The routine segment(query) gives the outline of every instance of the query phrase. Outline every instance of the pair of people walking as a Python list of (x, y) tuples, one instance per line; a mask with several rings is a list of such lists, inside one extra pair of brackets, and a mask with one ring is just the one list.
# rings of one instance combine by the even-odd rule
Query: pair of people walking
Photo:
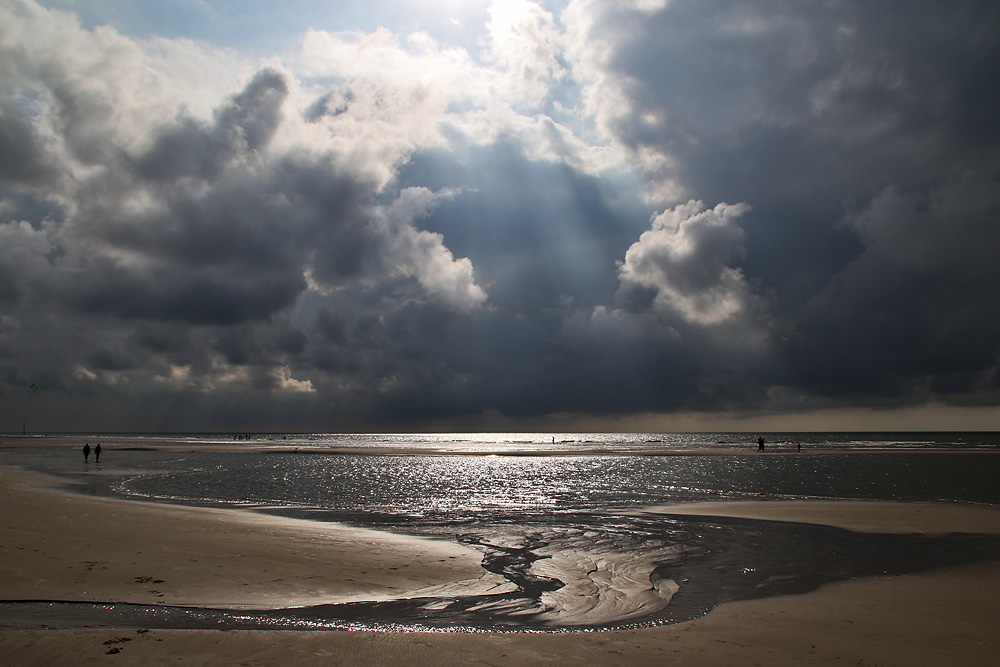
[[(91, 451), (90, 443), (86, 443), (83, 448), (83, 453), (85, 461), (88, 462)], [(99, 442), (94, 449), (95, 461), (99, 463), (102, 450), (101, 444)]]

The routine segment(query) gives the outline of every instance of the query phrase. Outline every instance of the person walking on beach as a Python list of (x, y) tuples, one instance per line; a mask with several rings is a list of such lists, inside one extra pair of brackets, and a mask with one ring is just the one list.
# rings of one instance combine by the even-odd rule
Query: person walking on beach
[(100, 462), (100, 458), (102, 450), (101, 444), (99, 443), (98, 442), (94, 451), (95, 455), (95, 460), (98, 464)]
[(83, 453), (85, 461), (86, 462), (88, 462), (91, 449), (89, 445), (89, 443), (86, 443), (83, 448)]
[(761, 452), (765, 451), (765, 442), (762, 436), (759, 436), (757, 441), (758, 443), (758, 451), (762, 451)]

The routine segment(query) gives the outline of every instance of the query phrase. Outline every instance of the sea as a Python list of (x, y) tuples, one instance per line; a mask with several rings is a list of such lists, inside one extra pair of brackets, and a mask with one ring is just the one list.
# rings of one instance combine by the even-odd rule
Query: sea
[[(347, 524), (462, 543), (482, 553), (482, 568), (509, 582), (493, 595), (475, 591), (385, 600), (338, 602), (306, 608), (246, 611), (153, 607), (105, 601), (84, 605), (45, 601), (0, 603), (0, 626), (5, 618), (37, 618), (44, 624), (86, 617), (88, 623), (166, 627), (550, 632), (651, 626), (691, 620), (728, 601), (807, 592), (845, 578), (907, 573), (934, 567), (1000, 558), (1000, 540), (994, 535), (913, 535), (858, 533), (828, 526), (666, 513), (652, 508), (692, 502), (853, 499), (1000, 505), (1000, 432), (810, 433), (436, 433), (432, 434), (248, 433), (72, 433), (0, 436), (0, 464), (48, 473), (76, 492), (150, 502), (237, 508), (276, 515)], [(102, 446), (102, 460), (81, 455), (83, 443)]]

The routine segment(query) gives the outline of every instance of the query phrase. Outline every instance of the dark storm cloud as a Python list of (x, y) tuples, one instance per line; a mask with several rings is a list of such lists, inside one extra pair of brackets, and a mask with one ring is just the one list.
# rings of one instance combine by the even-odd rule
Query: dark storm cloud
[[(605, 12), (591, 26), (591, 34), (613, 46), (606, 58), (605, 85), (628, 100), (604, 117), (608, 128), (626, 146), (667, 156), (660, 176), (707, 201), (747, 202), (753, 207), (740, 222), (747, 235), (743, 257), (724, 265), (741, 268), (758, 293), (767, 296), (776, 316), (774, 344), (787, 364), (757, 378), (828, 396), (947, 398), (948, 377), (973, 375), (966, 390), (984, 387), (997, 366), (996, 264), (983, 249), (996, 244), (998, 154), (996, 114), (1000, 107), (993, 81), (1000, 66), (1000, 13), (992, 3), (821, 3), (719, 3), (673, 2), (656, 12), (621, 12), (612, 3), (599, 3)], [(698, 266), (718, 266), (698, 258)]]
[(25, 113), (14, 105), (5, 103), (0, 99), (0, 179), (14, 184), (40, 182), (50, 179), (56, 172), (45, 149), (44, 144)]
[[(260, 154), (282, 121), (280, 108), (288, 89), (283, 76), (267, 68), (256, 74), (246, 87), (217, 109), (211, 126), (183, 117), (160, 133), (150, 149), (133, 157), (140, 176), (154, 183), (130, 182), (126, 174), (97, 183), (88, 216), (95, 236), (112, 248), (111, 257), (91, 259), (80, 271), (87, 277), (69, 290), (69, 297), (80, 310), (125, 318), (228, 325), (265, 320), (290, 307), (306, 288), (305, 271), (323, 284), (336, 285), (351, 279), (379, 279), (407, 251), (394, 248), (407, 221), (385, 221), (378, 211), (372, 186), (365, 178), (341, 171), (328, 158), (291, 154), (269, 160)], [(145, 186), (155, 196), (155, 204), (140, 212), (121, 201)], [(113, 259), (119, 252), (134, 253), (145, 260), (137, 264)], [(104, 192), (117, 187), (120, 200)]]
[(888, 186), (922, 189), (936, 187), (956, 169), (975, 168), (996, 169), (995, 86), (989, 85), (998, 69), (997, 10), (991, 3), (892, 3), (835, 2), (812, 5), (765, 2), (715, 3), (675, 2), (654, 13), (619, 12), (608, 2), (607, 23), (594, 23), (595, 36), (613, 35), (614, 43), (606, 74), (629, 100), (625, 111), (606, 120), (617, 137), (631, 147), (652, 147), (671, 158), (668, 176), (679, 182), (689, 194), (709, 202), (750, 202), (754, 207), (744, 223), (750, 233), (746, 266), (778, 290), (778, 307), (795, 307), (821, 287), (859, 250), (832, 222), (842, 215), (845, 200), (860, 205)]
[[(156, 180), (144, 209), (129, 205), (127, 199), (145, 188), (143, 181), (132, 182), (127, 171), (112, 174), (93, 184), (93, 191), (87, 193), (90, 203), (78, 225), (87, 225), (94, 237), (106, 241), (106, 250), (79, 267), (79, 278), (69, 290), (69, 299), (81, 310), (124, 318), (176, 320), (197, 324), (230, 324), (263, 319), (291, 305), (306, 286), (302, 274), (302, 260), (290, 240), (295, 231), (284, 224), (285, 205), (275, 202), (276, 186), (258, 166), (256, 157), (281, 122), (280, 105), (288, 93), (284, 79), (276, 72), (265, 68), (216, 112), (214, 125), (202, 127), (190, 118), (180, 118), (175, 126), (165, 129), (150, 150), (135, 157), (139, 175)], [(126, 263), (116, 258), (125, 251), (143, 259)]]
[(162, 273), (154, 272), (138, 276), (133, 272), (98, 268), (89, 272), (85, 287), (71, 297), (77, 307), (86, 312), (115, 316), (120, 318), (176, 320), (193, 324), (234, 324), (263, 319), (291, 304), (297, 294), (305, 288), (305, 282), (300, 278), (289, 278), (283, 283), (257, 277), (240, 275), (218, 278), (202, 273), (188, 278), (177, 276), (176, 269)]
[(214, 125), (205, 128), (193, 119), (185, 118), (165, 131), (150, 150), (136, 159), (138, 172), (148, 177), (169, 180), (185, 177), (197, 176), (207, 179), (216, 177), (221, 169), (234, 159), (249, 152), (262, 149), (277, 129), (281, 121), (281, 106), (287, 96), (288, 88), (283, 76), (270, 68), (257, 73), (244, 89), (216, 111)]
[(892, 187), (877, 195), (869, 206), (848, 216), (848, 223), (866, 242), (866, 250), (806, 307), (794, 344), (789, 348), (796, 381), (818, 392), (860, 392), (868, 389), (892, 394), (935, 393), (962, 395), (985, 389), (991, 395), (990, 383), (995, 373), (1000, 332), (1000, 297), (996, 289), (1000, 274), (994, 251), (1000, 242), (1000, 181), (965, 174), (926, 194), (904, 193)]
[[(4, 284), (0, 363), (9, 369), (5, 395), (29, 401), (22, 391), (34, 377), (44, 379), (45, 413), (80, 417), (80, 411), (67, 409), (77, 396), (100, 402), (106, 419), (128, 419), (139, 405), (187, 405), (187, 418), (210, 428), (216, 416), (235, 425), (246, 419), (293, 424), (303, 407), (277, 419), (269, 405), (287, 407), (280, 396), (294, 397), (317, 418), (335, 401), (336, 410), (372, 409), (370, 391), (394, 372), (392, 355), (398, 347), (413, 358), (412, 346), (386, 344), (387, 337), (367, 338), (364, 322), (378, 323), (384, 308), (439, 302), (447, 310), (477, 308), (483, 299), (467, 261), (454, 259), (439, 236), (421, 231), (412, 225), (434, 207), (438, 195), (421, 188), (400, 189), (387, 199), (378, 199), (377, 162), (346, 158), (342, 146), (300, 143), (287, 73), (261, 67), (240, 90), (217, 98), (207, 119), (179, 106), (176, 113), (129, 120), (129, 64), (111, 63), (103, 41), (63, 23), (63, 42), (48, 53), (49, 67), (39, 68), (23, 50), (11, 53), (18, 84), (6, 90), (20, 105), (37, 106), (32, 123), (5, 113), (7, 136), (20, 152), (3, 173), (5, 190), (0, 268), (11, 279)], [(350, 295), (345, 304), (355, 317), (353, 347), (342, 352), (352, 379), (322, 365), (328, 338), (316, 335), (310, 311), (292, 312), (307, 290), (318, 305)], [(109, 67), (74, 79), (74, 48), (86, 48), (87, 60)], [(50, 153), (61, 154), (72, 178), (41, 167)], [(20, 7), (41, 24), (53, 19), (27, 2)], [(112, 51), (131, 50), (130, 42), (111, 35)], [(311, 396), (319, 386), (327, 392), (320, 402)], [(279, 131), (286, 133), (282, 145), (274, 146)], [(39, 400), (22, 408), (41, 411)]]

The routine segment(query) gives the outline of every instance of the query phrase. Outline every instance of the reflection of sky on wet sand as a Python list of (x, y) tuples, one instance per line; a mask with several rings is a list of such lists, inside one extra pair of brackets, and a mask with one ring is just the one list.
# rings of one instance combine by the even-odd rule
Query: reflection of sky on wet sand
[(723, 602), (809, 592), (826, 583), (854, 577), (897, 574), (1000, 557), (1000, 538), (994, 535), (893, 535), (854, 532), (820, 525), (712, 517), (687, 517), (641, 514), (623, 516), (582, 513), (522, 520), (518, 514), (507, 515), (494, 524), (475, 522), (458, 526), (447, 522), (413, 522), (403, 516), (393, 529), (460, 541), (482, 551), (484, 569), (506, 578), (510, 584), (493, 592), (464, 594), (460, 588), (415, 593), (403, 599), (323, 605), (303, 608), (263, 611), (190, 610), (181, 608), (57, 603), (0, 604), (0, 623), (16, 617), (22, 624), (32, 620), (105, 623), (117, 626), (302, 629), (468, 630), (517, 631), (633, 627), (681, 622), (702, 616)]

